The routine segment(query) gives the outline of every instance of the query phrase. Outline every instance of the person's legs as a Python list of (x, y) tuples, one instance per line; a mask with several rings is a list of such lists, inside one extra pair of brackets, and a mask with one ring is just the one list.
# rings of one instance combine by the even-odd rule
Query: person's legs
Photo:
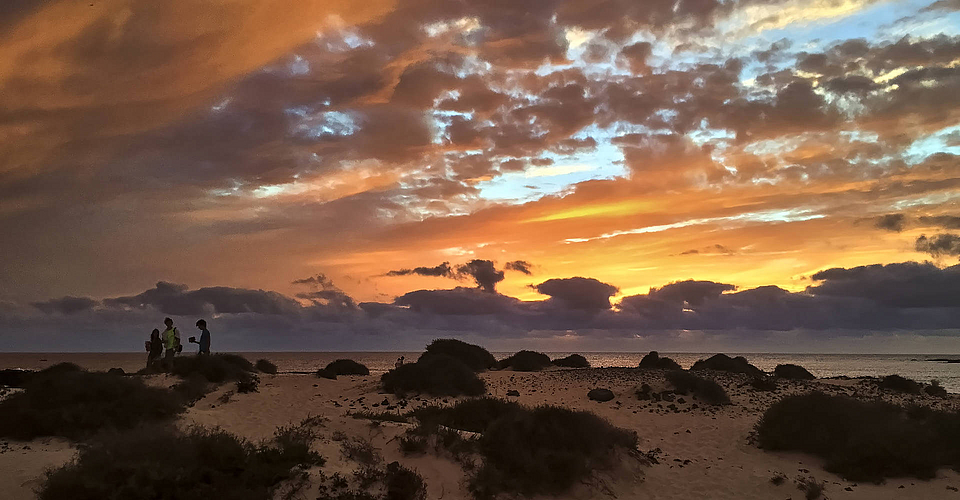
[(168, 369), (172, 368), (173, 360), (175, 353), (175, 349), (167, 349), (165, 353), (164, 362), (164, 363)]

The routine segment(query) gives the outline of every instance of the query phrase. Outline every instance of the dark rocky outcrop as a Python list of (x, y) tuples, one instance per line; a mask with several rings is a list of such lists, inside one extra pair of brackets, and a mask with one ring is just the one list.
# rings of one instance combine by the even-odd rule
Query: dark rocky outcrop
[(615, 397), (614, 393), (608, 389), (593, 389), (588, 392), (588, 398), (592, 400), (602, 402), (606, 402), (614, 399)]

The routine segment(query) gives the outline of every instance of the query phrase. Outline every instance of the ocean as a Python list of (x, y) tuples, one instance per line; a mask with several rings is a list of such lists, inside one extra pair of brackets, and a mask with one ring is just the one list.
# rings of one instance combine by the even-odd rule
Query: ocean
[[(960, 393), (960, 363), (949, 363), (932, 360), (940, 358), (960, 359), (960, 355), (943, 355), (839, 354), (726, 353), (732, 356), (742, 355), (758, 368), (771, 372), (777, 364), (791, 363), (801, 365), (820, 378), (840, 376), (858, 377), (863, 376), (883, 376), (893, 374), (928, 383), (937, 379), (949, 392)], [(407, 361), (415, 361), (421, 352), (238, 352), (252, 361), (265, 357), (275, 363), (281, 372), (312, 372), (338, 358), (350, 358), (368, 366), (375, 375), (391, 369), (399, 356), (405, 356)], [(117, 366), (129, 372), (139, 370), (145, 363), (146, 353), (0, 353), (0, 368), (41, 369), (56, 363), (68, 361), (92, 370), (104, 370)], [(581, 352), (594, 367), (636, 367), (646, 352)], [(714, 353), (665, 353), (661, 356), (669, 356), (687, 369), (697, 360), (709, 357)], [(547, 352), (551, 358), (567, 356), (570, 352)], [(513, 353), (493, 352), (499, 360)]]

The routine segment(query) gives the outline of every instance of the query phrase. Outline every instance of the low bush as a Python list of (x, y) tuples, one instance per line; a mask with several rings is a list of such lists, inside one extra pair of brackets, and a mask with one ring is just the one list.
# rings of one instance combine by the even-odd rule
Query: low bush
[(369, 375), (369, 370), (365, 365), (349, 359), (338, 359), (328, 364), (325, 369), (328, 373), (332, 373), (336, 375)]
[(749, 385), (753, 388), (758, 391), (775, 391), (777, 387), (777, 382), (775, 378), (771, 377), (762, 376), (760, 377), (754, 377), (750, 380)]
[(11, 395), (0, 402), (0, 436), (27, 440), (40, 436), (85, 437), (104, 429), (129, 429), (145, 423), (169, 419), (179, 414), (193, 397), (193, 389), (179, 394), (167, 389), (146, 386), (140, 379), (99, 372), (88, 372), (78, 369), (65, 369), (61, 366), (35, 373), (24, 385), (24, 390)]
[(319, 378), (323, 378), (333, 380), (337, 380), (337, 374), (324, 368), (316, 370), (316, 376)]
[(553, 360), (553, 364), (556, 366), (572, 368), (589, 368), (590, 364), (584, 356), (577, 354), (571, 354), (571, 355), (561, 358)]
[(426, 497), (426, 485), (423, 479), (417, 472), (402, 466), (397, 462), (391, 462), (387, 467), (385, 481), (385, 495), (384, 500), (424, 500)]
[(436, 339), (427, 346), (425, 355), (443, 354), (459, 360), (474, 371), (481, 371), (490, 369), (496, 366), (496, 360), (494, 356), (483, 347), (454, 339)]
[(479, 439), (479, 449), (484, 461), (470, 481), (470, 489), (477, 498), (492, 498), (501, 493), (517, 493), (528, 496), (540, 494), (555, 495), (562, 494), (575, 484), (587, 478), (594, 470), (611, 467), (618, 459), (615, 452), (619, 450), (636, 450), (637, 438), (635, 433), (614, 427), (607, 421), (591, 413), (550, 406), (508, 413), (492, 422)]
[(910, 394), (921, 394), (921, 385), (913, 380), (895, 374), (883, 377), (878, 386), (883, 389)]
[(947, 396), (947, 392), (945, 388), (941, 386), (939, 380), (932, 380), (930, 385), (924, 387), (924, 392), (928, 395), (942, 398)]
[(717, 354), (705, 360), (699, 360), (691, 367), (691, 371), (706, 370), (711, 370), (746, 374), (752, 376), (762, 376), (765, 374), (756, 367), (750, 364), (744, 357), (740, 356), (732, 358), (724, 354)]
[(816, 500), (821, 498), (826, 488), (825, 482), (818, 482), (814, 477), (809, 477), (807, 478), (798, 478), (796, 484), (798, 490), (804, 492), (804, 498), (807, 500)]
[(686, 371), (670, 371), (665, 375), (669, 383), (674, 386), (676, 394), (691, 394), (697, 399), (702, 402), (713, 405), (722, 405), (729, 404), (730, 400), (726, 392), (719, 384), (712, 380), (706, 379)]
[(230, 381), (242, 381), (250, 379), (255, 368), (251, 362), (240, 355), (217, 353), (219, 354), (196, 356), (179, 356), (172, 358), (170, 367), (161, 362), (148, 369), (142, 370), (138, 373), (143, 374), (160, 373), (167, 372), (185, 379), (195, 374), (201, 375), (210, 382), (218, 384)]
[(278, 373), (278, 369), (276, 365), (268, 360), (264, 359), (259, 359), (255, 364), (255, 368), (259, 371), (266, 374), (276, 375)]
[(513, 355), (498, 362), (497, 369), (511, 368), (515, 371), (538, 371), (551, 365), (550, 358), (545, 354), (538, 352), (526, 350), (521, 350)]
[(0, 370), (0, 386), (13, 387), (19, 388), (22, 387), (34, 372), (29, 370), (11, 369)]
[(669, 357), (661, 357), (657, 351), (651, 351), (640, 360), (639, 368), (646, 369), (678, 370), (682, 370), (681, 366)]
[(88, 446), (82, 448), (74, 461), (58, 469), (48, 472), (38, 494), (39, 500), (151, 498), (157, 499), (206, 500), (213, 498), (228, 498), (234, 500), (269, 500), (282, 482), (303, 477), (303, 466), (322, 465), (323, 459), (309, 448), (314, 435), (310, 431), (299, 427), (280, 429), (271, 443), (255, 445), (219, 429), (210, 430), (196, 427), (182, 434), (172, 428), (148, 426), (123, 433), (105, 435)]
[[(511, 402), (492, 398), (477, 398), (459, 402), (449, 407), (426, 407), (411, 412), (420, 423), (417, 431), (422, 435), (436, 434), (440, 446), (457, 447), (455, 455), (463, 455), (465, 446), (481, 457), (482, 463), (473, 473), (469, 483), (470, 490), (478, 499), (492, 498), (501, 493), (529, 495), (544, 494), (561, 494), (596, 470), (612, 466), (617, 459), (616, 450), (636, 450), (637, 438), (635, 433), (615, 427), (605, 420), (591, 413), (550, 406), (530, 408)], [(427, 444), (416, 435), (408, 435), (410, 452), (420, 452)], [(478, 438), (464, 440), (456, 430), (478, 433)]]
[(774, 375), (781, 378), (795, 380), (814, 380), (816, 377), (803, 367), (793, 364), (778, 364), (775, 368)]
[(437, 354), (421, 358), (415, 363), (405, 364), (384, 374), (381, 378), (381, 383), (384, 390), (402, 397), (409, 392), (424, 393), (437, 396), (479, 395), (484, 393), (486, 389), (484, 381), (478, 377), (474, 371), (457, 359), (443, 354)]
[(174, 392), (181, 396), (188, 405), (193, 403), (204, 397), (210, 390), (210, 384), (205, 377), (197, 373), (195, 373), (171, 387)]
[(917, 407), (906, 409), (892, 404), (876, 401), (866, 402), (839, 396), (829, 396), (818, 392), (787, 397), (771, 406), (756, 426), (757, 444), (767, 450), (789, 450), (809, 453), (824, 459), (826, 469), (851, 480), (881, 481), (885, 478), (907, 476), (922, 478), (933, 478), (938, 468), (946, 466), (960, 467), (960, 414)]

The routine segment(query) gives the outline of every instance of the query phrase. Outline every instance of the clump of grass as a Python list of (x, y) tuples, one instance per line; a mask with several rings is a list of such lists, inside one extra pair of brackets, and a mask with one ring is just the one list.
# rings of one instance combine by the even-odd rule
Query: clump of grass
[(721, 371), (735, 373), (741, 373), (753, 376), (763, 376), (763, 372), (756, 367), (750, 364), (744, 357), (740, 356), (732, 358), (724, 354), (717, 354), (705, 360), (699, 360), (691, 367), (691, 371), (710, 370)]
[(183, 500), (206, 500), (210, 498), (227, 498), (239, 500), (267, 500), (272, 498), (274, 490), (283, 482), (303, 477), (303, 467), (323, 464), (323, 459), (309, 448), (314, 435), (307, 429), (296, 427), (279, 429), (272, 442), (255, 445), (219, 429), (192, 428), (183, 434), (170, 427), (146, 426), (122, 433), (104, 435), (82, 449), (74, 461), (58, 469), (48, 472), (38, 495), (39, 500), (56, 500), (92, 498), (163, 498)]
[(375, 421), (408, 422), (407, 417), (396, 413), (390, 412), (357, 411), (349, 413), (350, 416), (356, 419), (365, 419)]
[(780, 472), (776, 472), (770, 479), (770, 483), (776, 486), (779, 486), (785, 483), (787, 477), (784, 473)]
[(382, 457), (377, 450), (373, 447), (371, 443), (361, 438), (354, 438), (352, 439), (346, 439), (340, 442), (341, 448), (341, 454), (345, 457), (361, 464), (372, 465), (378, 464), (382, 461)]
[(525, 350), (521, 350), (513, 355), (498, 362), (496, 367), (499, 369), (511, 368), (515, 371), (538, 371), (551, 365), (550, 357), (540, 352)]
[(723, 405), (731, 403), (729, 397), (724, 389), (715, 381), (703, 378), (686, 371), (669, 371), (665, 374), (667, 379), (674, 387), (677, 394), (691, 394), (699, 400), (705, 403), (713, 405)]
[(60, 436), (70, 438), (81, 438), (105, 429), (129, 429), (145, 423), (170, 419), (183, 411), (184, 405), (196, 397), (195, 387), (184, 388), (176, 393), (170, 390), (146, 386), (140, 379), (99, 372), (87, 372), (77, 368), (58, 365), (33, 374), (24, 385), (23, 391), (11, 395), (0, 402), (0, 436), (26, 440), (41, 436)]
[(259, 359), (255, 364), (255, 368), (259, 371), (266, 374), (276, 375), (278, 373), (278, 369), (276, 365), (270, 361), (266, 359)]
[(584, 356), (577, 354), (572, 354), (563, 358), (556, 359), (552, 361), (555, 366), (574, 368), (589, 368), (590, 364)]
[(641, 359), (638, 367), (644, 369), (680, 370), (683, 368), (675, 361), (668, 357), (661, 357), (657, 351), (651, 351)]
[(793, 364), (778, 364), (774, 370), (774, 375), (781, 378), (795, 380), (812, 380), (817, 378), (807, 370), (801, 366)]
[(425, 453), (428, 447), (427, 437), (415, 434), (401, 435), (398, 439), (400, 449), (404, 456), (416, 455), (420, 455)]
[(947, 392), (945, 388), (941, 386), (939, 380), (931, 380), (930, 385), (924, 387), (924, 392), (928, 395), (942, 398), (947, 396)]
[(407, 393), (412, 392), (426, 393), (437, 396), (479, 395), (484, 393), (486, 389), (485, 383), (467, 365), (455, 358), (441, 354), (421, 357), (416, 363), (408, 363), (386, 373), (381, 378), (381, 383), (384, 390), (402, 397)]
[(425, 355), (443, 354), (459, 360), (474, 371), (481, 371), (493, 368), (496, 364), (496, 360), (494, 356), (483, 347), (454, 339), (436, 339), (429, 344), (426, 348)]
[(416, 472), (401, 465), (397, 462), (391, 462), (387, 467), (385, 482), (385, 500), (424, 500), (426, 497), (426, 484), (421, 476)]
[(803, 492), (806, 500), (816, 500), (822, 497), (826, 487), (825, 482), (818, 482), (814, 477), (801, 478), (803, 477), (797, 479), (797, 489)]
[(906, 408), (883, 402), (866, 402), (839, 396), (829, 396), (819, 392), (786, 397), (768, 409), (756, 427), (757, 443), (762, 448), (772, 450), (791, 450), (809, 453), (824, 459), (826, 469), (839, 474), (848, 479), (881, 482), (884, 478), (908, 476), (920, 478), (932, 478), (940, 466), (960, 467), (960, 414), (919, 407)]
[(879, 388), (883, 389), (910, 394), (921, 394), (921, 385), (913, 380), (895, 374), (883, 377), (879, 384)]
[[(454, 454), (463, 454), (465, 446), (479, 454), (483, 463), (474, 471), (469, 483), (470, 489), (477, 498), (492, 498), (501, 493), (528, 495), (545, 494), (561, 494), (596, 470), (612, 466), (617, 450), (636, 450), (637, 434), (613, 426), (605, 420), (591, 413), (550, 406), (528, 408), (518, 404), (492, 398), (479, 398), (463, 401), (449, 407), (427, 407), (412, 412), (421, 423), (420, 432), (436, 434), (441, 446), (460, 446)], [(458, 430), (479, 433), (477, 438), (468, 441), (460, 437)]]
[(369, 375), (369, 369), (364, 365), (351, 359), (339, 359), (330, 363), (324, 368), (328, 373), (332, 373), (338, 376), (341, 375)]

